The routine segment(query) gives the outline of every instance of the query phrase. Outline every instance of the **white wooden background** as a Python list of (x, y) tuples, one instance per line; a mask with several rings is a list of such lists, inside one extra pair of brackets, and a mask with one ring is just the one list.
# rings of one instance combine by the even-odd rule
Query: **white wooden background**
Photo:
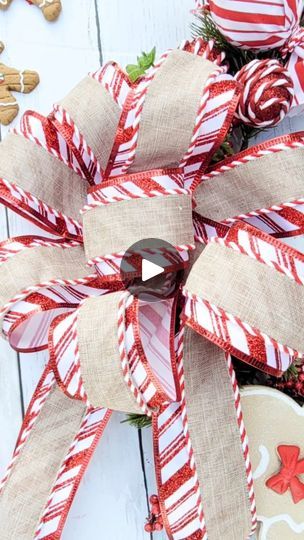
[[(39, 11), (22, 0), (14, 0), (9, 10), (0, 14), (0, 38), (7, 47), (0, 60), (14, 67), (36, 69), (41, 76), (41, 84), (31, 95), (17, 96), (22, 110), (33, 109), (45, 114), (51, 110), (52, 104), (65, 95), (88, 71), (95, 69), (103, 62), (114, 59), (124, 65), (133, 61), (141, 50), (149, 51), (156, 44), (158, 53), (175, 46), (184, 38), (190, 36), (191, 9), (195, 0), (63, 0), (63, 12), (58, 22), (52, 24), (45, 21)], [(104, 539), (113, 540), (141, 540), (149, 538), (142, 530), (147, 512), (147, 494), (155, 493), (151, 437), (149, 429), (139, 433), (121, 422), (122, 416), (115, 414), (97, 450), (77, 496), (63, 536), (64, 540)], [(37, 383), (46, 360), (46, 354), (16, 355), (4, 340), (0, 340), (0, 477), (10, 458), (26, 407)], [(0, 232), (1, 238), (34, 232), (32, 226), (6, 209), (0, 207)], [(301, 128), (303, 120), (297, 120), (293, 130), (288, 120), (283, 127), (286, 132)], [(154, 537), (163, 540), (166, 536), (159, 533)], [(1, 128), (1, 137), (5, 136), (7, 129)]]

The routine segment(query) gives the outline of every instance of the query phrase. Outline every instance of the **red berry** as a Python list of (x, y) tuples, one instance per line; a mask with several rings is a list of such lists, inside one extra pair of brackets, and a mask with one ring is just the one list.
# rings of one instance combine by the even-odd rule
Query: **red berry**
[(304, 382), (304, 373), (300, 373), (299, 377), (299, 381), (302, 382)]
[(152, 514), (157, 515), (160, 513), (160, 507), (159, 503), (154, 503), (151, 508)]
[(158, 496), (156, 495), (151, 495), (149, 501), (150, 499), (150, 503), (153, 504), (157, 504), (159, 503)]
[(286, 382), (286, 388), (291, 388), (289, 389), (293, 388), (294, 384), (295, 383), (291, 380), (290, 380)]
[(149, 533), (153, 532), (153, 527), (151, 523), (146, 523), (144, 529), (145, 531)]
[(154, 530), (157, 531), (162, 531), (163, 529), (163, 525), (161, 521), (157, 520), (154, 525)]

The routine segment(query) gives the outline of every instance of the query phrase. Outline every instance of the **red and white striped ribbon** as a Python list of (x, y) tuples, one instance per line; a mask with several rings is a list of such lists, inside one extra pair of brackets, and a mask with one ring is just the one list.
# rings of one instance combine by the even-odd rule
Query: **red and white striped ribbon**
[[(233, 216), (228, 216), (220, 222), (217, 222), (198, 214), (194, 211), (193, 217), (195, 236), (196, 241), (205, 243), (210, 239), (216, 236), (221, 237), (225, 237), (232, 224), (239, 221), (243, 221), (250, 224), (274, 237), (283, 239), (304, 234), (304, 226), (303, 211), (304, 197), (292, 200), (284, 201), (277, 201), (277, 203), (266, 208), (258, 208)], [(269, 155), (304, 148), (304, 132), (299, 132), (275, 138), (243, 151), (228, 158), (212, 168), (202, 176), (202, 182), (223, 175), (228, 172)]]

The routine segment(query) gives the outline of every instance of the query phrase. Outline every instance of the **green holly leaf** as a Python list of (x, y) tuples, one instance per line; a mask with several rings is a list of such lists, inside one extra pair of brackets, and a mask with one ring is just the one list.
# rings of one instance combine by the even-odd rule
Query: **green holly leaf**
[(142, 52), (142, 55), (137, 58), (138, 64), (141, 67), (146, 70), (153, 66), (155, 60), (156, 52), (156, 47), (154, 47), (150, 52), (146, 53), (147, 52)]
[(138, 66), (143, 69), (145, 70), (149, 68), (148, 63), (146, 59), (146, 57), (144, 53), (142, 53), (142, 56), (138, 56), (137, 58)]
[(144, 69), (138, 65), (134, 64), (130, 64), (126, 66), (126, 70), (130, 78), (131, 82), (136, 82), (141, 76), (145, 74), (145, 69)]
[(136, 82), (140, 77), (144, 75), (147, 70), (154, 65), (156, 54), (156, 47), (155, 47), (148, 53), (144, 52), (139, 56), (137, 58), (137, 64), (130, 64), (126, 66), (126, 70), (132, 82)]

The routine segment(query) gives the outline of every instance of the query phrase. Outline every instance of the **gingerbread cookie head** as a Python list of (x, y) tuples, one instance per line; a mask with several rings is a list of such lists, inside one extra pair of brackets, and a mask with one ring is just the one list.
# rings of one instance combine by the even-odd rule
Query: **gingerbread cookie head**
[[(28, 3), (35, 5), (40, 8), (46, 20), (53, 21), (57, 19), (62, 9), (61, 0), (27, 0)], [(0, 9), (4, 10), (7, 9), (12, 2), (12, 0), (0, 0)]]
[(302, 540), (304, 536), (304, 410), (295, 401), (284, 394), (274, 389), (261, 386), (247, 386), (241, 392), (242, 408), (249, 441), (250, 456), (252, 464), (258, 519), (261, 523), (259, 540)]
[(39, 76), (37, 72), (28, 70), (24, 71), (19, 71), (16, 69), (12, 68), (0, 63), (0, 124), (7, 125), (11, 123), (17, 115), (19, 111), (19, 106), (16, 99), (12, 94), (11, 91), (26, 93), (30, 92), (39, 84)]
[(30, 4), (31, 3), (37, 6), (41, 9), (44, 16), (46, 20), (51, 21), (55, 21), (58, 17), (60, 13), (62, 8), (61, 1), (59, 0), (30, 0)]

